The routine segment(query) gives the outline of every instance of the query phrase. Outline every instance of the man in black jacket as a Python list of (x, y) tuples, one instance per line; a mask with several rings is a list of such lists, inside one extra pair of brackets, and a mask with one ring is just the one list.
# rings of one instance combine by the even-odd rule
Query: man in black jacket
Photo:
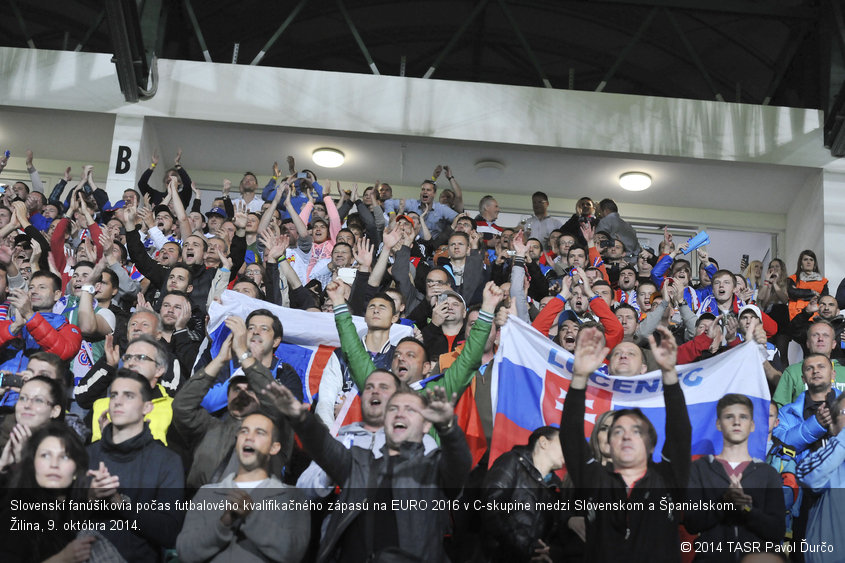
[[(164, 561), (163, 550), (174, 546), (184, 516), (175, 504), (183, 498), (184, 480), (182, 463), (178, 456), (154, 439), (144, 418), (152, 409), (152, 390), (145, 378), (130, 370), (121, 370), (112, 383), (110, 391), (109, 414), (112, 422), (103, 428), (103, 438), (88, 447), (92, 494), (94, 498), (107, 500), (120, 508), (107, 516), (116, 520), (127, 520), (138, 525), (118, 530), (114, 527), (101, 533), (113, 544), (127, 561), (134, 562)], [(138, 509), (144, 503), (147, 509)]]
[[(780, 476), (774, 468), (763, 461), (752, 459), (748, 451), (748, 438), (754, 429), (753, 404), (745, 395), (727, 394), (718, 401), (716, 426), (723, 436), (723, 450), (717, 455), (700, 458), (692, 464), (689, 486), (689, 498), (691, 502), (701, 501), (707, 508), (685, 511), (684, 524), (689, 533), (700, 533), (701, 543), (714, 548), (696, 555), (696, 561), (739, 561), (743, 554), (730, 549), (727, 542), (769, 542), (779, 546), (785, 531), (785, 509)], [(707, 502), (733, 505), (726, 509), (713, 509)]]
[[(349, 449), (333, 438), (322, 423), (284, 387), (275, 382), (263, 392), (273, 397), (276, 408), (288, 417), (308, 453), (342, 489), (339, 503), (352, 503), (352, 508), (330, 520), (319, 550), (318, 560), (363, 561), (388, 549), (401, 550), (408, 561), (411, 554), (425, 562), (448, 561), (443, 546), (443, 537), (448, 525), (448, 513), (430, 509), (436, 506), (445, 506), (458, 494), (470, 471), (472, 459), (464, 434), (456, 422), (453, 406), (441, 387), (426, 397), (406, 387), (399, 390), (388, 401), (385, 417), (385, 443), (378, 458), (369, 450), (354, 446)], [(433, 424), (439, 435), (441, 447), (426, 455), (421, 440)], [(424, 501), (429, 510), (409, 510), (412, 501)], [(376, 509), (375, 503), (388, 509)]]
[[(192, 304), (206, 309), (208, 294), (213, 280), (217, 272), (218, 268), (206, 268), (204, 263), (205, 253), (209, 245), (204, 236), (191, 234), (182, 241), (182, 261), (190, 267), (193, 278), (191, 296)], [(151, 286), (165, 290), (170, 268), (165, 267), (157, 263), (147, 254), (136, 227), (137, 208), (131, 206), (125, 208), (127, 249), (131, 260), (140, 273), (150, 280)], [(230, 248), (230, 255), (232, 262), (230, 279), (234, 279), (244, 261), (246, 250), (245, 229), (248, 215), (239, 209), (235, 213), (234, 223), (237, 229)]]
[(822, 319), (830, 322), (833, 327), (836, 344), (829, 356), (833, 359), (842, 360), (845, 355), (845, 351), (842, 347), (842, 336), (845, 331), (845, 317), (841, 315), (836, 297), (827, 295), (811, 299), (807, 306), (791, 320), (789, 327), (789, 332), (792, 339), (802, 345), (805, 355), (811, 352), (806, 345), (808, 332), (812, 322), (817, 319)]
[(691, 427), (676, 368), (677, 344), (668, 329), (660, 326), (661, 343), (657, 346), (653, 335), (649, 337), (654, 359), (662, 371), (663, 391), (666, 409), (666, 437), (662, 452), (663, 460), (657, 464), (651, 461), (658, 435), (652, 424), (639, 409), (625, 409), (614, 412), (609, 432), (609, 440), (613, 472), (598, 466), (584, 447), (584, 421), (587, 380), (601, 366), (608, 352), (603, 335), (595, 328), (583, 329), (578, 336), (570, 386), (564, 405), (561, 426), (561, 439), (567, 468), (577, 491), (592, 500), (594, 509), (587, 511), (586, 561), (680, 561), (677, 511), (660, 509), (683, 498), (688, 481), (691, 451)]

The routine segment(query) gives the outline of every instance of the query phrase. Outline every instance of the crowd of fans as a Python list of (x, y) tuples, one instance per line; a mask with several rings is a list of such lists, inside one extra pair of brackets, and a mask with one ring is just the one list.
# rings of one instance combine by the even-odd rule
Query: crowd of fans
[[(810, 560), (845, 560), (845, 432), (845, 368), (841, 367), (844, 288), (832, 295), (812, 250), (802, 251), (793, 275), (783, 261), (743, 263), (741, 272), (729, 271), (699, 247), (694, 256), (667, 231), (658, 249), (644, 247), (613, 201), (581, 198), (570, 217), (553, 218), (545, 192), (530, 196), (534, 215), (520, 227), (498, 224), (499, 205), (491, 195), (467, 206), (455, 170), (440, 165), (421, 185), (418, 199), (399, 199), (387, 183), (345, 190), (288, 161), (284, 171), (275, 163), (265, 188), (251, 171), (244, 174), (234, 195), (228, 179), (208, 210), (178, 155), (158, 188), (151, 185), (158, 156), (116, 203), (97, 185), (91, 165), (74, 179), (70, 167), (52, 191), (45, 188), (28, 151), (29, 182), (13, 182), (0, 197), (0, 473), (9, 538), (0, 543), (3, 561), (268, 561), (681, 561), (681, 534), (696, 541), (697, 559), (738, 560), (750, 550)], [(560, 427), (537, 427), (527, 442), (495, 459), (474, 457), (455, 412), (456, 400), (469, 395), (489, 446), (494, 427), (491, 375), (501, 327), (516, 316), (575, 356)], [(720, 453), (692, 460), (690, 420), (675, 366), (725, 353), (745, 342), (758, 348), (770, 391), (768, 460), (753, 459), (748, 450), (755, 406), (745, 395), (724, 394), (713, 422), (724, 438)], [(616, 377), (661, 371), (666, 417), (662, 462), (653, 462), (657, 430), (638, 408), (609, 412), (597, 417), (590, 441), (583, 439), (587, 380), (597, 369)], [(270, 306), (333, 313), (340, 344), (326, 364), (313, 402), (300, 374), (279, 349), (286, 319), (267, 310)], [(256, 300), (247, 318), (231, 316), (224, 321), (229, 334), (215, 356), (208, 345), (208, 310), (228, 288)], [(578, 510), (575, 499), (612, 503), (655, 500), (714, 502), (718, 508), (678, 510)], [(100, 502), (111, 526), (78, 531), (71, 502)], [(337, 430), (349, 410), (344, 403), (355, 388), (360, 393), (360, 417)], [(414, 333), (394, 343), (389, 334), (397, 322)], [(802, 543), (814, 547), (828, 541), (836, 551), (793, 549)], [(366, 334), (357, 332), (352, 315), (365, 317)]]

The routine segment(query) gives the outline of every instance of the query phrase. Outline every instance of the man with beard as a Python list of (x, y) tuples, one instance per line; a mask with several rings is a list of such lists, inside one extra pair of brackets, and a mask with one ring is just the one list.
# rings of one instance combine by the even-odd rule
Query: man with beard
[[(236, 325), (243, 326), (243, 321), (237, 319), (229, 324), (236, 326), (224, 342), (218, 354), (204, 367), (196, 371), (180, 391), (173, 403), (173, 422), (176, 429), (186, 442), (197, 444), (187, 478), (187, 487), (193, 489), (211, 483), (218, 482), (225, 476), (237, 470), (238, 460), (234, 446), (241, 421), (248, 415), (258, 410), (260, 401), (257, 391), (263, 388), (273, 380), (271, 373), (259, 362), (255, 361), (244, 367), (242, 374), (232, 375), (225, 383), (226, 416), (216, 418), (200, 405), (202, 401), (231, 360), (241, 356), (245, 347), (245, 330)], [(272, 456), (272, 475), (279, 475), (292, 447), (290, 441), (285, 442), (283, 437), (282, 448)], [(262, 407), (270, 406), (261, 397)]]
[[(829, 295), (825, 295), (810, 300), (807, 306), (793, 318), (790, 324), (790, 335), (796, 342), (801, 343), (807, 340), (806, 336), (812, 320), (821, 319), (830, 322), (834, 329), (836, 345), (831, 354), (832, 358), (841, 359), (845, 354), (842, 347), (842, 334), (845, 329), (845, 318), (841, 315), (836, 297)], [(805, 349), (805, 355), (809, 350)]]
[(178, 374), (180, 378), (174, 387), (177, 391), (189, 377), (201, 343), (201, 337), (189, 329), (189, 325), (192, 315), (192, 307), (188, 293), (180, 291), (174, 291), (167, 294), (162, 301), (160, 313), (163, 327), (161, 338), (167, 343), (168, 350), (178, 362)]
[[(803, 371), (802, 362), (797, 362), (787, 367), (783, 372), (778, 382), (777, 387), (772, 396), (772, 401), (776, 403), (781, 407), (796, 400), (800, 394), (808, 388), (803, 380)], [(821, 354), (830, 358), (837, 345), (834, 328), (828, 321), (821, 319), (813, 322), (808, 329), (805, 344), (808, 353), (806, 357), (812, 354)], [(840, 391), (845, 390), (845, 366), (836, 359), (831, 359), (830, 361), (834, 375), (834, 385)]]
[(189, 511), (177, 540), (177, 549), (180, 561), (221, 561), (257, 562), (270, 561), (301, 561), (309, 543), (311, 521), (308, 510), (273, 510), (274, 506), (287, 506), (305, 501), (303, 493), (295, 487), (283, 484), (270, 469), (270, 458), (282, 449), (280, 433), (273, 419), (264, 413), (257, 412), (244, 417), (238, 428), (235, 450), (238, 463), (236, 471), (217, 482), (202, 487), (194, 498), (193, 502), (225, 507), (219, 510), (199, 510)]
[(250, 172), (246, 172), (238, 186), (242, 197), (231, 201), (233, 205), (236, 209), (240, 204), (244, 204), (248, 212), (260, 213), (264, 202), (262, 198), (256, 197), (256, 193), (258, 185), (257, 179), (254, 173)]
[(623, 267), (619, 270), (618, 284), (618, 288), (615, 292), (614, 300), (620, 304), (624, 303), (629, 305), (637, 312), (639, 312), (639, 306), (636, 298), (637, 290), (637, 270), (632, 266), (628, 265)]
[[(362, 421), (340, 427), (336, 437), (347, 449), (356, 446), (373, 451), (375, 455), (379, 455), (385, 442), (384, 422), (385, 408), (390, 398), (401, 385), (398, 377), (388, 370), (376, 369), (367, 378), (361, 396), (361, 407)], [(307, 496), (311, 498), (327, 497), (336, 486), (328, 475), (315, 461), (298, 478), (297, 487), (304, 490)], [(423, 439), (426, 454), (438, 447), (436, 441), (427, 434)]]

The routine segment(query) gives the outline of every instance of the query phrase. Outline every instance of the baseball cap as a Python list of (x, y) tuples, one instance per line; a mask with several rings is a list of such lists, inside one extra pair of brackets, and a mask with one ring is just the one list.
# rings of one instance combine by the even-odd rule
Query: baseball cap
[(224, 220), (227, 216), (225, 210), (219, 207), (213, 207), (210, 211), (205, 213), (205, 214), (208, 219), (212, 215), (218, 215), (224, 218)]
[(575, 313), (574, 311), (568, 309), (566, 310), (562, 311), (559, 317), (558, 322), (559, 328), (566, 321), (571, 321), (576, 323), (580, 325), (582, 321)]
[(450, 297), (452, 297), (460, 301), (463, 305), (466, 310), (467, 306), (466, 303), (463, 297), (458, 293), (452, 290), (447, 290), (443, 292), (439, 295), (444, 295)]
[(103, 211), (108, 212), (117, 210), (125, 207), (126, 203), (125, 201), (121, 199), (112, 204), (106, 206)]
[(752, 304), (748, 304), (739, 309), (738, 314), (738, 318), (742, 316), (745, 311), (751, 311), (755, 314), (758, 319), (762, 321), (762, 315), (761, 310), (757, 306)]

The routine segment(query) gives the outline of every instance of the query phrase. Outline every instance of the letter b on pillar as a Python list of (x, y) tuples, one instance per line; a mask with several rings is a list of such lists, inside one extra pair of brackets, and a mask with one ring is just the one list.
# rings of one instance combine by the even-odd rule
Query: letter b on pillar
[(130, 159), (132, 155), (132, 151), (130, 147), (125, 145), (121, 145), (118, 147), (117, 162), (114, 171), (115, 174), (122, 175), (128, 173), (131, 168)]
[(152, 152), (147, 147), (153, 144), (154, 139), (148, 138), (153, 132), (150, 127), (145, 127), (145, 121), (143, 116), (117, 115), (115, 121), (108, 172), (107, 185), (110, 200), (115, 201), (121, 198), (124, 190), (134, 188), (140, 174), (139, 165), (139, 158), (143, 149), (147, 148), (146, 153)]

